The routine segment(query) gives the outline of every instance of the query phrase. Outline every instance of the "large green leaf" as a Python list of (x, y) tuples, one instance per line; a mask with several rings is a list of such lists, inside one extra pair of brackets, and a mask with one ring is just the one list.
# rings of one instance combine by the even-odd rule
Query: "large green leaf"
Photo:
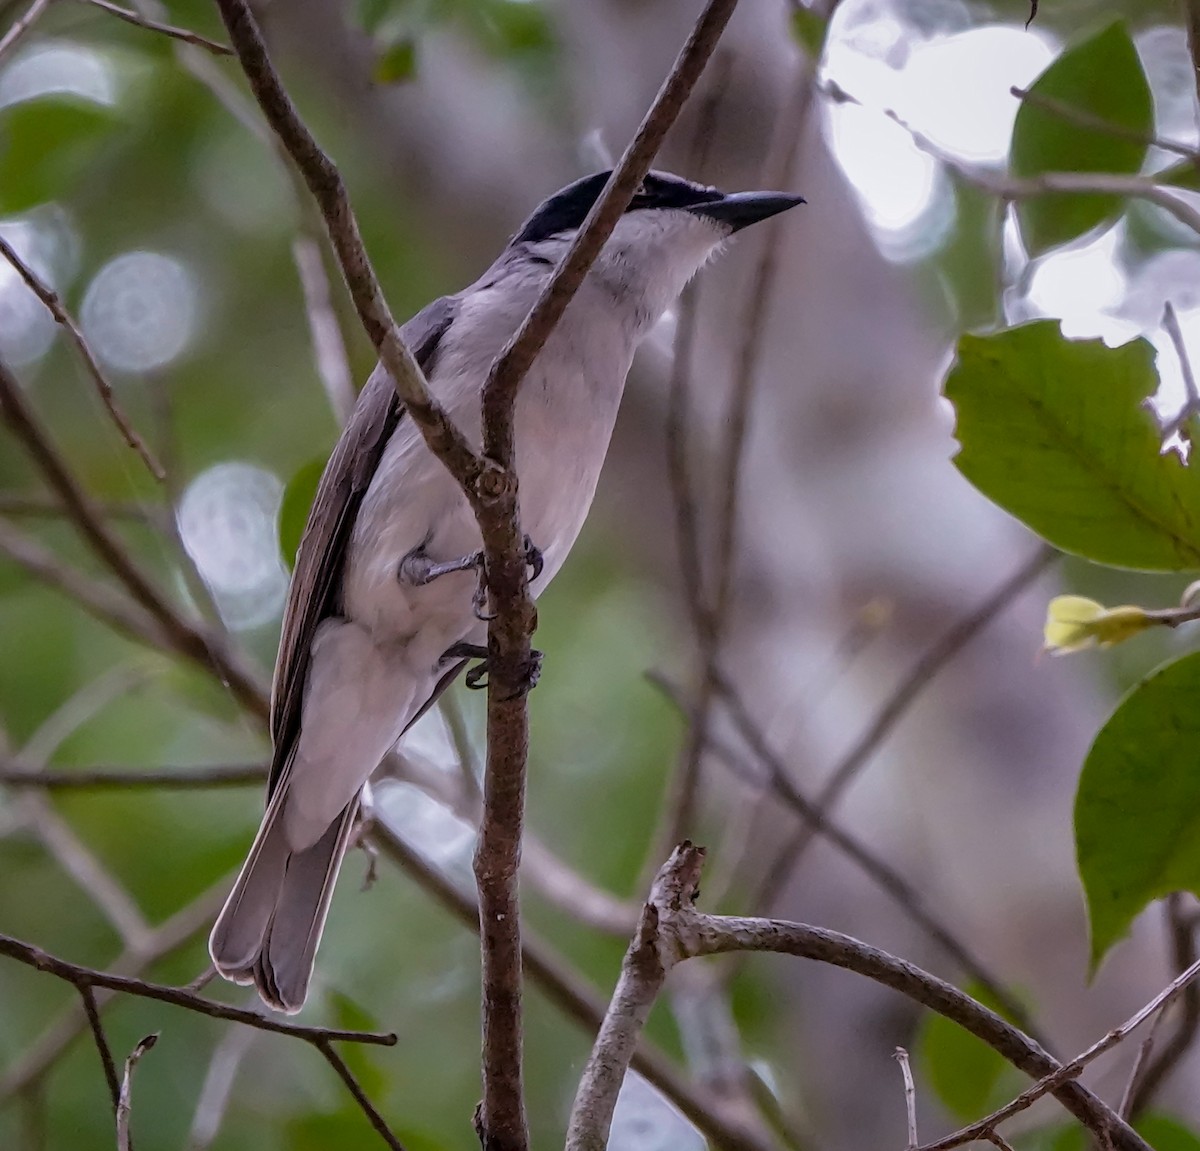
[(1200, 471), (1183, 463), (1175, 452), (1161, 453), (1158, 430), (1144, 402), (1159, 386), (1152, 345), (1140, 339), (1114, 349), (1098, 341), (1069, 341), (1062, 336), (1055, 321), (1041, 321), (984, 337), (963, 336), (944, 388), (956, 411), (960, 449), (954, 464), (982, 492), (1057, 547), (1112, 566), (1151, 571), (1200, 570)]
[[(1154, 130), (1152, 94), (1131, 38), (1122, 24), (1115, 24), (1062, 53), (1032, 85), (1034, 99), (1023, 101), (1016, 118), (1011, 150), (1011, 169), (1016, 178), (1034, 178), (1047, 171), (1135, 174), (1141, 169), (1147, 150), (1145, 140)], [(1022, 199), (1017, 204), (1017, 220), (1031, 256), (1072, 240), (1119, 215), (1123, 200), (1107, 195), (1048, 195)], [(1129, 133), (1129, 137), (1086, 126), (1045, 106), (1037, 97), (1063, 104)]]
[(1076, 797), (1074, 816), (1077, 860), (1089, 914), (1093, 969), (1149, 902), (1179, 889), (1200, 893), (1200, 771), (1196, 771), (1196, 749), (1200, 742), (1200, 653), (1194, 653), (1158, 669), (1128, 693), (1096, 737), (1085, 761)]

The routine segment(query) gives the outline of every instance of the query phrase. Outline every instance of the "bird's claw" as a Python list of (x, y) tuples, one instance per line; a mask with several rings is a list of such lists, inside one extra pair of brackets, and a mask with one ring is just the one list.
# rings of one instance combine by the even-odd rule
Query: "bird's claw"
[[(467, 670), (464, 680), (466, 687), (470, 690), (485, 690), (488, 686), (488, 648), (481, 645), (466, 643), (457, 643), (448, 648), (443, 655), (443, 660), (456, 659), (477, 659), (481, 661)], [(531, 649), (530, 656), (520, 677), (517, 690), (512, 696), (506, 697), (506, 701), (525, 695), (535, 687), (539, 679), (543, 660), (543, 653), (536, 649)]]
[[(401, 582), (416, 586), (424, 586), (444, 575), (472, 570), (476, 572), (476, 585), (472, 598), (472, 609), (474, 616), (482, 622), (489, 622), (496, 618), (496, 613), (486, 611), (488, 596), (488, 587), (484, 554), (481, 550), (455, 560), (439, 563), (431, 562), (422, 545), (409, 553), (401, 560), (397, 574)], [(530, 570), (530, 583), (540, 577), (544, 569), (544, 558), (542, 552), (533, 543), (527, 533), (523, 538), (523, 552), (526, 563)]]

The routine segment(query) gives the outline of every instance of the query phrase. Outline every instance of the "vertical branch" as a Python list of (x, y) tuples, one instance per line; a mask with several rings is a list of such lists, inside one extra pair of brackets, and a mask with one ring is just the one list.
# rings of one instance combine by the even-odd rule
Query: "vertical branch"
[(132, 1080), (134, 1069), (144, 1054), (154, 1046), (158, 1039), (158, 1033), (152, 1033), (139, 1041), (125, 1061), (124, 1073), (119, 1092), (116, 1114), (117, 1151), (132, 1151), (130, 1127), (132, 1096)]

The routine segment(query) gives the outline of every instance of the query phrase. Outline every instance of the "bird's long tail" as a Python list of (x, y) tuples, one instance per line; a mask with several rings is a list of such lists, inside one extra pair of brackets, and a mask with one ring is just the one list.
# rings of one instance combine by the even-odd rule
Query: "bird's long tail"
[(241, 984), (254, 983), (266, 1004), (290, 1014), (299, 1011), (304, 1002), (337, 875), (348, 844), (360, 800), (356, 796), (313, 845), (301, 851), (290, 850), (283, 816), (286, 780), (272, 799), (247, 859), (210, 935), (209, 950), (219, 974)]

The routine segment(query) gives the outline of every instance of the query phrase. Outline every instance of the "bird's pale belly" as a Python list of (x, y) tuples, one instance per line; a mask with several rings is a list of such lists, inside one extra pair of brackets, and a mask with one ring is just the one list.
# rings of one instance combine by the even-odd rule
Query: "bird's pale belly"
[[(453, 479), (422, 443), (399, 434), (391, 443), (357, 516), (343, 585), (344, 613), (369, 631), (380, 646), (416, 644), (422, 651), (407, 653), (419, 663), (434, 660), (452, 643), (482, 639), (483, 628), (471, 609), (476, 577), (470, 572), (445, 575), (422, 587), (401, 580), (398, 570), (404, 558), (419, 547), (432, 562), (451, 561), (480, 549), (480, 538), (473, 512)], [(543, 412), (523, 412), (518, 422), (517, 461), (522, 529), (541, 552), (545, 566), (533, 589), (538, 595), (558, 571), (586, 520), (607, 447), (608, 435), (576, 436), (560, 424), (553, 430), (544, 426)]]

